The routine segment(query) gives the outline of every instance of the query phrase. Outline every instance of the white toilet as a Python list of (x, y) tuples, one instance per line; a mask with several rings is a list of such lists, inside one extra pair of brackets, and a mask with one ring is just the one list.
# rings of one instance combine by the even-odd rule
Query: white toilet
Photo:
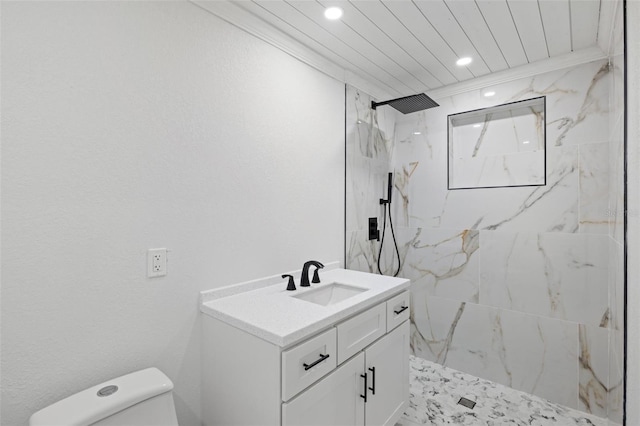
[(30, 426), (86, 426), (90, 425), (103, 426), (178, 426), (172, 392), (173, 384), (169, 378), (156, 368), (148, 368), (109, 381), (72, 395), (33, 414), (30, 419)]

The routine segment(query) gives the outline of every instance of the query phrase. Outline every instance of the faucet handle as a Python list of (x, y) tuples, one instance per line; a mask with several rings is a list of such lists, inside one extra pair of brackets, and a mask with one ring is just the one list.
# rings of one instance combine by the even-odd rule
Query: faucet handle
[(289, 278), (288, 283), (286, 290), (288, 291), (292, 291), (296, 290), (296, 288), (293, 276), (288, 274), (284, 274), (283, 273), (282, 278)]
[(319, 272), (319, 270), (323, 268), (325, 266), (320, 263), (314, 271), (314, 274), (312, 279), (312, 283), (320, 283)]

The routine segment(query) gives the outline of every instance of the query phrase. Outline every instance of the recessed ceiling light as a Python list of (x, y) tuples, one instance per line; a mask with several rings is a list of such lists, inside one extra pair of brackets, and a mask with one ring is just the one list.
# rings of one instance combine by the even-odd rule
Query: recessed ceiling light
[(420, 131), (416, 131), (412, 133), (415, 135), (419, 135), (422, 133)]
[(486, 91), (484, 94), (485, 97), (490, 97), (495, 95), (497, 93), (494, 91)]
[(478, 128), (481, 127), (481, 124), (474, 124), (473, 126), (474, 128)]
[(458, 59), (456, 63), (459, 66), (464, 66), (469, 64), (472, 62), (472, 58), (470, 57), (461, 57), (463, 58)]
[(343, 12), (341, 8), (337, 7), (328, 7), (327, 9), (326, 7), (324, 14), (326, 18), (332, 20), (336, 20), (340, 18), (343, 14)]
[(529, 144), (531, 142), (527, 140), (528, 141), (524, 141), (521, 143), (525, 144)]

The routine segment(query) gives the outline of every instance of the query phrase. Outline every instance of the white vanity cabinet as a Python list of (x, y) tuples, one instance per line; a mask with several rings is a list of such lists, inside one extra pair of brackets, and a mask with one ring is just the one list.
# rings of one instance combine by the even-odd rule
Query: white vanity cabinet
[(394, 425), (403, 413), (409, 401), (409, 344), (410, 330), (409, 321), (405, 320), (401, 325), (365, 350), (365, 362), (368, 379), (368, 389), (367, 402), (365, 406), (365, 417), (367, 425)]
[(361, 426), (365, 424), (365, 400), (359, 396), (363, 391), (363, 380), (361, 376), (364, 370), (364, 354), (360, 353), (355, 357), (342, 365), (325, 378), (292, 400), (282, 404), (282, 425), (294, 426), (303, 425), (315, 425), (319, 426), (336, 425), (348, 425)]
[(210, 316), (203, 315), (203, 412), (205, 425), (282, 425), (287, 426), (316, 425), (320, 426), (341, 425), (395, 425), (409, 402), (409, 292), (405, 290), (339, 321), (288, 346), (281, 347)]
[(282, 406), (282, 425), (286, 426), (367, 425), (394, 425), (403, 413), (409, 398), (409, 322), (405, 322), (342, 365), (326, 377)]

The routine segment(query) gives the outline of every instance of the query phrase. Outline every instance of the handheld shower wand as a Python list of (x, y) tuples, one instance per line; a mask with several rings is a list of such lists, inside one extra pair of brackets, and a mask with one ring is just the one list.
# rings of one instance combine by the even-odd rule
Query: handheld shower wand
[(393, 173), (389, 172), (388, 176), (387, 195), (387, 199), (380, 198), (379, 202), (383, 207), (383, 212), (384, 216), (383, 223), (383, 229), (378, 256), (377, 262), (378, 272), (383, 275), (381, 268), (380, 263), (386, 228), (386, 213), (388, 207), (389, 215), (389, 221), (393, 240), (398, 261), (398, 267), (396, 271), (393, 276), (395, 277), (399, 274), (401, 267), (401, 263), (399, 251), (397, 244), (393, 227), (392, 219), (391, 214), (391, 206), (393, 183)]
[(380, 205), (391, 204), (393, 181), (393, 174), (391, 171), (388, 175), (387, 196), (387, 200), (381, 198), (380, 201)]

